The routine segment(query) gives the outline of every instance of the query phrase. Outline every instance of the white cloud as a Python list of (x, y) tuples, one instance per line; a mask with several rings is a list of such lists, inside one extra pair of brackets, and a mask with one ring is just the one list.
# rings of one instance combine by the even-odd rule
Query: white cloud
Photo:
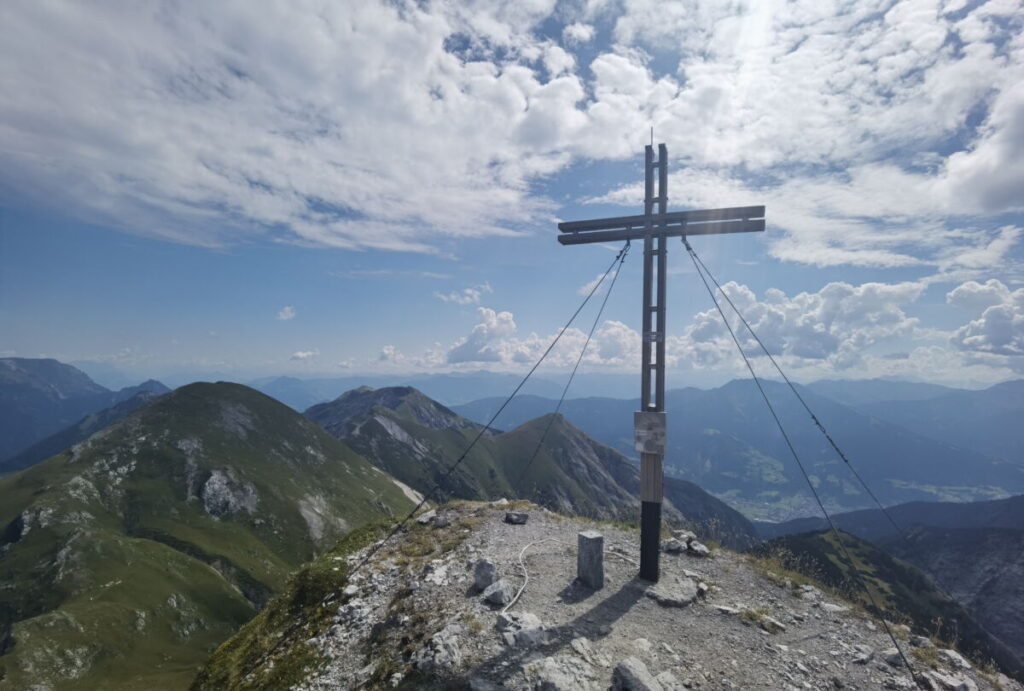
[[(602, 280), (606, 274), (601, 273), (596, 275), (594, 279), (581, 286), (577, 291), (577, 294), (583, 296), (589, 295)], [(602, 286), (598, 293), (604, 290), (604, 286)]]
[(378, 362), (385, 363), (396, 364), (405, 360), (404, 355), (393, 345), (385, 345), (382, 348), (378, 356)]
[(290, 357), (290, 360), (295, 361), (307, 361), (319, 356), (319, 350), (315, 349), (309, 350), (302, 350), (294, 352)]
[(504, 350), (502, 346), (503, 340), (513, 335), (517, 328), (512, 313), (507, 311), (498, 312), (486, 307), (477, 307), (478, 321), (469, 335), (459, 340), (448, 351), (446, 360), (450, 363), (473, 362), (502, 362)]
[(464, 305), (479, 304), (484, 294), (488, 294), (493, 292), (489, 283), (485, 283), (470, 287), (465, 288), (460, 291), (455, 291), (448, 293), (434, 292), (436, 298), (444, 302), (449, 302)]
[(564, 26), (562, 34), (563, 40), (570, 45), (590, 42), (594, 37), (595, 33), (595, 29), (593, 25), (579, 22)]
[(977, 318), (956, 330), (950, 341), (960, 350), (1001, 356), (1024, 356), (1024, 287), (1013, 292), (999, 280), (992, 279), (983, 284), (972, 281), (962, 284), (947, 294), (947, 302), (975, 314)]
[(296, 311), (293, 306), (285, 306), (276, 314), (276, 319), (280, 320), (285, 321), (293, 319), (296, 315)]
[[(864, 352), (873, 346), (890, 340), (914, 335), (919, 321), (904, 312), (903, 307), (915, 301), (924, 290), (924, 283), (902, 283), (898, 284), (866, 283), (856, 287), (842, 282), (829, 283), (816, 293), (803, 292), (791, 297), (776, 289), (768, 289), (761, 300), (746, 286), (729, 281), (723, 288), (773, 355), (788, 357), (793, 365), (802, 366), (818, 361), (825, 362), (833, 369), (842, 370), (863, 365)], [(683, 337), (674, 343), (674, 357), (692, 361), (701, 367), (713, 367), (739, 357), (717, 310), (713, 308), (697, 314), (692, 324), (685, 329)], [(748, 355), (756, 356), (760, 349), (723, 301), (723, 305), (735, 331)]]
[[(651, 124), (689, 176), (716, 184), (671, 197), (674, 205), (711, 195), (730, 205), (749, 198), (770, 203), (769, 224), (786, 232), (769, 246), (776, 258), (822, 265), (904, 266), (952, 260), (952, 249), (992, 242), (987, 216), (1021, 209), (1024, 178), (1024, 36), (1021, 2), (985, 2), (958, 13), (929, 0), (871, 0), (841, 5), (706, 0), (589, 2), (556, 13), (554, 0), (510, 3), (480, 0), (466, 3), (316, 3), (275, 6), (207, 3), (81, 7), (71, 2), (5, 4), (0, 74), (5, 106), (0, 115), (0, 184), (9, 201), (31, 201), (133, 232), (207, 246), (220, 246), (256, 234), (314, 246), (435, 252), (451, 238), (514, 234), (550, 221), (554, 202), (531, 193), (531, 184), (581, 159), (625, 159), (636, 155)], [(616, 44), (601, 47), (589, 65), (579, 65), (575, 46), (592, 41), (597, 17), (611, 25)], [(553, 15), (570, 18), (559, 47), (540, 29)]]

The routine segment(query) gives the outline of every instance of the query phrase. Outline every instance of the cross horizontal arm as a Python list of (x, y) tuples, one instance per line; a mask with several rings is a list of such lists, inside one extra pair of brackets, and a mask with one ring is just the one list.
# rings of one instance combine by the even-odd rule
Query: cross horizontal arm
[[(675, 225), (667, 227), (654, 227), (651, 234), (655, 237), (668, 237), (765, 231), (765, 219), (744, 221), (733, 221)], [(558, 237), (558, 242), (563, 245), (569, 245), (641, 239), (647, 235), (643, 226), (634, 228), (580, 233), (567, 233)]]
[(571, 221), (558, 224), (559, 230), (564, 233), (643, 227), (650, 220), (655, 227), (663, 224), (672, 225), (720, 221), (757, 219), (765, 217), (765, 206), (738, 207), (674, 212), (649, 216), (640, 215), (578, 221)]

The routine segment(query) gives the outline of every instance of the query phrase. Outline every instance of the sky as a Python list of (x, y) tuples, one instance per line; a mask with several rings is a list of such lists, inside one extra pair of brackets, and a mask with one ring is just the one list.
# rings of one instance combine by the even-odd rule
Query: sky
[[(612, 262), (619, 246), (559, 246), (558, 221), (642, 213), (643, 147), (652, 140), (668, 145), (670, 210), (765, 204), (766, 232), (692, 238), (692, 245), (793, 379), (892, 377), (978, 387), (1024, 375), (1024, 4), (1014, 1), (553, 0), (206, 2), (78, 2), (15, 0), (0, 4), (0, 355), (86, 361), (137, 378), (214, 373), (239, 379), (273, 375), (338, 376), (369, 372), (527, 371)], [(743, 366), (681, 243), (670, 243), (666, 361), (672, 381), (707, 384), (743, 375)], [(545, 363), (551, 372), (569, 372), (593, 326), (583, 371), (622, 373), (639, 369), (642, 253), (634, 246), (598, 320), (603, 285)]]

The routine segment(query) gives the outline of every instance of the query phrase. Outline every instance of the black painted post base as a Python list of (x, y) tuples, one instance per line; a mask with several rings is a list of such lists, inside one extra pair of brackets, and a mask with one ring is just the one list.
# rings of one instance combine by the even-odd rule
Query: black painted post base
[(657, 582), (659, 578), (659, 558), (661, 519), (662, 503), (643, 501), (641, 505), (641, 531), (640, 540), (641, 544), (640, 565), (640, 578), (650, 582)]

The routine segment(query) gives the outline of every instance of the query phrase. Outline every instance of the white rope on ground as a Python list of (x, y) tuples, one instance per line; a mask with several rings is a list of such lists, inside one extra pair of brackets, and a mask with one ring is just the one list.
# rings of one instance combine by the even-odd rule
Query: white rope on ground
[[(546, 538), (529, 543), (523, 547), (519, 554), (518, 559), (519, 564), (523, 572), (524, 582), (514, 597), (499, 613), (504, 615), (518, 600), (527, 587), (529, 580), (529, 574), (524, 560), (526, 550), (532, 546), (549, 542), (572, 548), (571, 544), (552, 538)], [(604, 554), (618, 557), (632, 565), (637, 566), (637, 562), (626, 556), (611, 550), (605, 550)]]

